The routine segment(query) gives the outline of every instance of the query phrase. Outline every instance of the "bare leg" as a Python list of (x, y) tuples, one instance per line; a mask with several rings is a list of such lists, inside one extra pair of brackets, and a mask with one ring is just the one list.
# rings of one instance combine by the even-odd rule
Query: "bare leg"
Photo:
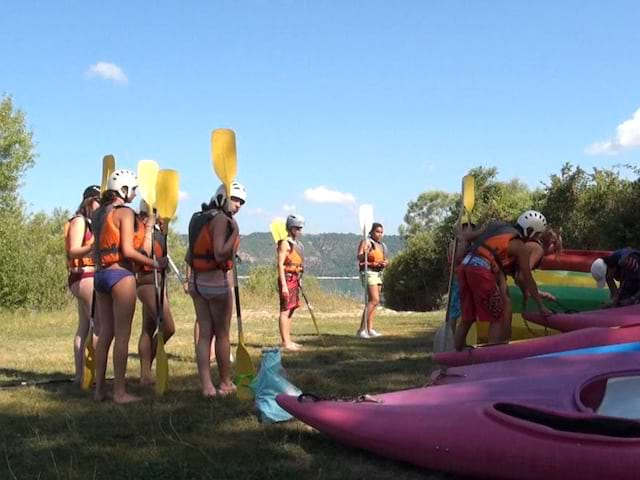
[(375, 315), (375, 308), (379, 305), (380, 301), (380, 285), (368, 285), (368, 294), (367, 317), (367, 332), (373, 330), (373, 322)]
[(210, 314), (213, 320), (215, 336), (215, 352), (220, 380), (220, 391), (225, 394), (234, 392), (236, 388), (231, 378), (230, 345), (230, 325), (232, 312), (233, 298), (233, 292), (229, 288), (225, 296), (219, 296), (212, 300), (208, 303)]
[[(141, 301), (143, 305), (143, 323), (138, 346), (140, 358), (140, 368), (141, 366), (140, 380), (141, 384), (152, 385), (154, 381), (151, 367), (156, 354), (157, 342), (157, 334), (156, 336), (157, 323), (155, 299), (155, 287), (152, 285), (140, 285), (137, 290), (138, 297)], [(175, 332), (175, 326), (167, 296), (165, 291), (164, 305), (163, 310), (163, 334), (165, 343), (172, 337)]]
[(74, 338), (74, 348), (75, 374), (74, 383), (80, 383), (82, 379), (84, 363), (84, 356), (85, 342), (88, 334), (90, 323), (91, 304), (93, 295), (93, 278), (86, 278), (74, 283), (71, 287), (71, 291), (76, 298), (78, 303), (78, 326)]
[(472, 325), (472, 323), (463, 322), (459, 322), (456, 326), (454, 334), (454, 346), (457, 351), (462, 351), (465, 345), (468, 332)]
[(112, 289), (111, 294), (113, 301), (114, 333), (114, 349), (113, 353), (114, 375), (114, 395), (113, 399), (115, 403), (127, 403), (142, 399), (126, 392), (126, 372), (128, 356), (128, 345), (130, 338), (133, 316), (135, 312), (136, 296), (136, 281), (133, 275), (122, 278)]
[(214, 334), (214, 325), (213, 321), (207, 300), (195, 292), (192, 297), (196, 314), (196, 321), (198, 325), (198, 334), (196, 349), (196, 359), (203, 395), (206, 397), (212, 397), (216, 396), (216, 390), (211, 379), (210, 355), (211, 345), (211, 340)]
[(100, 334), (97, 341), (95, 351), (96, 375), (96, 383), (94, 395), (94, 399), (98, 401), (103, 401), (106, 397), (105, 377), (109, 351), (114, 335), (113, 303), (110, 295), (97, 292), (96, 297), (98, 314), (101, 320), (100, 325)]
[(281, 311), (279, 315), (279, 329), (281, 337), (281, 344), (282, 348), (291, 349), (296, 349), (295, 343), (291, 341), (290, 334), (292, 321), (292, 317), (295, 309), (289, 309), (291, 310)]

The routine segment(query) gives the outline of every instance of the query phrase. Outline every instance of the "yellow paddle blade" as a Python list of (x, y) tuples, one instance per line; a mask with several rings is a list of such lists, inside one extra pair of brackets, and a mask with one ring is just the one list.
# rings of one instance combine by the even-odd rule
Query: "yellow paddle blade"
[(149, 206), (151, 212), (156, 202), (156, 186), (159, 169), (157, 162), (150, 160), (142, 160), (138, 162), (137, 169), (138, 187), (142, 198)]
[(287, 234), (286, 225), (285, 221), (279, 218), (277, 218), (272, 221), (270, 225), (270, 229), (274, 242), (278, 242), (287, 238)]
[(110, 154), (103, 156), (102, 167), (101, 193), (106, 190), (108, 180), (110, 176), (115, 170), (115, 159), (113, 155)]
[(462, 184), (462, 201), (465, 212), (468, 214), (473, 210), (475, 202), (475, 181), (473, 175), (467, 175), (463, 177)]
[(176, 170), (160, 170), (158, 173), (156, 187), (156, 206), (158, 214), (161, 218), (168, 219), (174, 218), (178, 202), (179, 190), (179, 174)]
[(156, 366), (156, 377), (155, 388), (156, 396), (163, 396), (168, 389), (169, 372), (168, 359), (165, 350), (164, 339), (162, 331), (159, 331), (157, 337)]
[(371, 230), (373, 222), (374, 216), (373, 210), (373, 206), (368, 204), (362, 204), (359, 209), (359, 219), (360, 231), (365, 235)]
[(240, 340), (236, 352), (236, 359), (235, 363), (236, 371), (236, 376), (235, 381), (237, 389), (237, 395), (239, 399), (246, 400), (253, 398), (253, 393), (249, 386), (256, 374), (254, 366), (250, 355), (244, 344), (242, 336), (240, 336)]
[(85, 352), (84, 365), (81, 386), (81, 390), (89, 390), (92, 386), (95, 380), (95, 352), (93, 344), (93, 332), (91, 329), (85, 342)]
[(229, 129), (215, 129), (211, 135), (211, 144), (212, 162), (215, 173), (225, 186), (228, 199), (230, 196), (230, 186), (237, 174), (237, 159), (235, 134), (233, 130)]

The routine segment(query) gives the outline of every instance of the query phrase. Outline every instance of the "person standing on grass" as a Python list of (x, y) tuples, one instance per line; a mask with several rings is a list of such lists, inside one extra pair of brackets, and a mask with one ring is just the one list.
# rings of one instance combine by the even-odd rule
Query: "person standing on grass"
[[(388, 251), (386, 246), (381, 240), (383, 236), (384, 232), (382, 224), (378, 223), (373, 223), (367, 239), (359, 242), (357, 253), (357, 257), (359, 264), (361, 280), (363, 286), (367, 291), (367, 297), (368, 301), (364, 309), (360, 327), (357, 333), (358, 337), (363, 338), (380, 337), (382, 334), (373, 329), (373, 324), (376, 308), (380, 303), (381, 294), (383, 286), (383, 271), (388, 265)], [(367, 271), (365, 276), (365, 256)]]
[(95, 352), (96, 364), (96, 386), (94, 398), (100, 402), (107, 397), (105, 378), (108, 356), (112, 341), (114, 341), (113, 357), (114, 375), (113, 402), (118, 403), (127, 403), (140, 400), (140, 397), (129, 394), (126, 389), (126, 373), (128, 354), (128, 346), (136, 301), (136, 279), (134, 274), (137, 264), (159, 270), (166, 267), (168, 263), (166, 257), (154, 260), (140, 253), (146, 236), (151, 239), (153, 224), (145, 225), (127, 205), (136, 197), (137, 179), (134, 173), (128, 170), (120, 169), (112, 173), (108, 180), (107, 189), (101, 197), (101, 207), (94, 212), (92, 222), (94, 229), (95, 241), (93, 247), (93, 256), (97, 269), (94, 280), (97, 302), (98, 315), (100, 319), (100, 333)]
[[(231, 185), (229, 202), (227, 199), (225, 186), (221, 184), (208, 204), (203, 204), (200, 212), (194, 213), (189, 224), (189, 244), (186, 261), (189, 266), (188, 290), (193, 300), (198, 328), (196, 334), (197, 339), (196, 352), (197, 365), (202, 389), (202, 393), (205, 397), (226, 396), (237, 391), (231, 376), (230, 347), (230, 324), (234, 298), (232, 289), (233, 285), (232, 271), (233, 259), (238, 249), (240, 236), (239, 227), (234, 217), (245, 202), (247, 194), (244, 186), (234, 181)], [(211, 377), (211, 345), (215, 337), (215, 356), (218, 366), (220, 381), (218, 390), (214, 387)]]
[[(65, 225), (65, 246), (68, 262), (68, 285), (69, 289), (78, 302), (78, 326), (75, 333), (73, 345), (75, 369), (74, 383), (80, 384), (83, 375), (85, 343), (89, 330), (93, 298), (95, 265), (91, 253), (94, 240), (91, 225), (91, 215), (99, 207), (100, 187), (96, 185), (91, 185), (84, 190), (82, 202), (76, 211), (73, 217), (69, 219)], [(94, 313), (94, 334), (97, 339), (98, 329), (98, 321)]]
[[(143, 265), (137, 274), (136, 282), (137, 286), (137, 295), (143, 305), (143, 316), (142, 327), (138, 345), (140, 361), (140, 383), (144, 385), (152, 385), (154, 381), (151, 367), (156, 354), (157, 339), (156, 334), (157, 320), (154, 269)], [(140, 218), (145, 226), (145, 232), (151, 227), (151, 235), (145, 235), (142, 251), (148, 258), (162, 258), (167, 256), (167, 236), (162, 233), (162, 219), (156, 217), (155, 212), (150, 213), (148, 204), (142, 199), (140, 205)], [(166, 287), (164, 293), (163, 320), (162, 324), (164, 340), (166, 343), (175, 332), (175, 326), (169, 304)]]
[(279, 323), (279, 330), (281, 338), (281, 348), (288, 351), (298, 351), (303, 346), (292, 341), (290, 337), (292, 318), (295, 311), (300, 305), (300, 283), (304, 268), (304, 247), (299, 240), (304, 226), (304, 219), (301, 215), (290, 214), (286, 220), (286, 228), (288, 235), (287, 239), (280, 240), (277, 244), (277, 280), (280, 304)]

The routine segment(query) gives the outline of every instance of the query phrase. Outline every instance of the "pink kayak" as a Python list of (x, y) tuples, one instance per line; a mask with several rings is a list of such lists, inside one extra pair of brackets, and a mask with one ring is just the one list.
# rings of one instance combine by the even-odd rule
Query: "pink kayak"
[(605, 328), (593, 327), (555, 335), (510, 343), (489, 345), (466, 349), (460, 352), (446, 352), (434, 354), (433, 359), (437, 364), (449, 366), (456, 366), (525, 358), (532, 356), (598, 346), (636, 342), (640, 340), (640, 325), (632, 325), (623, 327)]
[(544, 257), (540, 268), (543, 270), (561, 270), (579, 272), (590, 272), (590, 267), (594, 260), (610, 255), (612, 252), (608, 251), (592, 250), (572, 250), (568, 249), (557, 255), (548, 255)]
[(528, 312), (521, 314), (526, 320), (539, 325), (546, 326), (564, 332), (576, 330), (591, 327), (610, 327), (640, 324), (640, 304), (623, 307), (595, 310), (586, 312), (568, 313), (559, 313), (550, 315), (545, 317), (536, 312)]
[[(637, 478), (640, 461), (640, 423), (632, 418), (640, 418), (640, 406), (637, 400), (640, 389), (640, 353), (531, 359), (508, 362), (510, 370), (500, 377), (484, 378), (372, 396), (351, 402), (280, 395), (276, 398), (280, 406), (299, 419), (340, 442), (397, 460), (409, 462), (420, 467), (468, 476), (497, 479), (560, 479), (601, 480), (605, 478), (624, 480)], [(464, 367), (473, 370), (481, 366)]]

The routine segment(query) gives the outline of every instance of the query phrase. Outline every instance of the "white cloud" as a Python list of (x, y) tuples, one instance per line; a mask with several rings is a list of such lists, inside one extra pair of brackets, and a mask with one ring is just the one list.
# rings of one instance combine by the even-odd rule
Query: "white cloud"
[(590, 155), (614, 154), (640, 147), (640, 109), (638, 109), (631, 118), (617, 126), (615, 138), (608, 140), (593, 143), (586, 148), (584, 152)]
[(179, 195), (178, 196), (179, 200), (186, 200), (190, 199), (190, 194), (187, 192), (183, 191), (179, 191)]
[(123, 84), (128, 83), (128, 78), (120, 67), (115, 64), (102, 61), (90, 66), (86, 73), (89, 77), (98, 77), (118, 83)]
[(314, 188), (309, 188), (304, 191), (304, 198), (309, 201), (317, 203), (333, 203), (349, 205), (351, 204), (355, 204), (356, 200), (352, 194), (331, 190), (323, 186), (319, 186)]
[(296, 206), (295, 205), (283, 204), (282, 206), (282, 210), (285, 212), (292, 212), (296, 210)]

